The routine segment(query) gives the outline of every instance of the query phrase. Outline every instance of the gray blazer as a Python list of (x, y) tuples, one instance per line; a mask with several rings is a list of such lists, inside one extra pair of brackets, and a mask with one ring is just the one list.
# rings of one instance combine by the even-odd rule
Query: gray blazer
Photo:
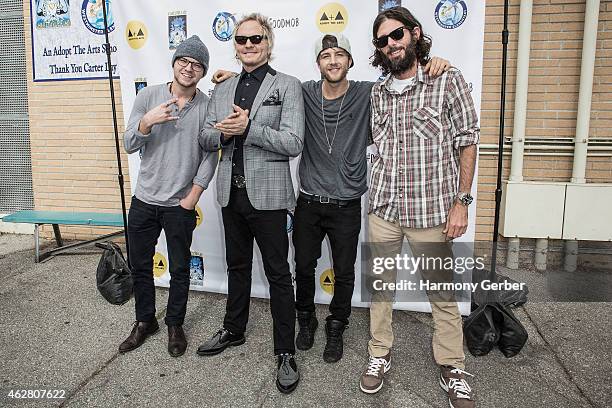
[[(249, 131), (243, 146), (244, 167), (248, 197), (254, 208), (261, 210), (273, 210), (294, 208), (296, 203), (289, 163), (289, 158), (298, 156), (302, 152), (304, 135), (304, 109), (301, 83), (297, 78), (278, 72), (268, 72), (261, 85), (249, 115), (251, 121)], [(219, 204), (224, 207), (228, 205), (230, 195), (234, 139), (223, 147), (221, 143), (221, 132), (214, 128), (215, 124), (233, 112), (232, 106), (240, 76), (236, 76), (216, 86), (209, 103), (204, 128), (199, 136), (200, 144), (205, 151), (215, 151), (222, 149), (218, 165), (217, 180), (217, 192)]]

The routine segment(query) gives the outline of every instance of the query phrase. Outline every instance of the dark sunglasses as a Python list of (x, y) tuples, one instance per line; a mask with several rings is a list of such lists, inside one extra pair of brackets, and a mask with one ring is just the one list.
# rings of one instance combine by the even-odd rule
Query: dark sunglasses
[(248, 41), (249, 39), (252, 44), (260, 44), (263, 39), (267, 39), (267, 36), (263, 35), (254, 35), (250, 36), (235, 36), (234, 38), (237, 44), (244, 45), (247, 43), (247, 39)]
[(388, 41), (389, 37), (396, 41), (401, 40), (404, 36), (404, 30), (410, 30), (405, 25), (394, 30), (387, 35), (382, 36), (374, 39), (372, 41), (375, 47), (380, 49), (385, 47), (388, 45)]

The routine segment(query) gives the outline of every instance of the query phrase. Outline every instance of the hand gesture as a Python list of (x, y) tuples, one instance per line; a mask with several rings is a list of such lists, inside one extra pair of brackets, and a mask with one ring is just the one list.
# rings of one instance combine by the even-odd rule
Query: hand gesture
[(172, 105), (178, 103), (178, 98), (175, 98), (163, 103), (152, 109), (144, 115), (140, 121), (139, 130), (142, 134), (146, 134), (150, 133), (151, 129), (154, 125), (165, 123), (171, 121), (177, 120), (179, 116), (174, 116), (173, 113)]
[(233, 105), (234, 112), (221, 121), (216, 124), (215, 128), (220, 131), (226, 136), (236, 136), (243, 135), (248, 125), (249, 121), (249, 109), (245, 110), (236, 105)]

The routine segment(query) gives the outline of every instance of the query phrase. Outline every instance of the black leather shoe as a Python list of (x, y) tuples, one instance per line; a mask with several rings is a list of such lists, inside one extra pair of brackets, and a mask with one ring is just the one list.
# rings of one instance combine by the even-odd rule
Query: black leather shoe
[(214, 355), (222, 352), (228, 347), (242, 345), (245, 341), (244, 334), (234, 334), (225, 329), (221, 329), (210, 339), (201, 345), (197, 350), (197, 354), (204, 356), (207, 355)]
[(119, 352), (123, 353), (131, 351), (139, 347), (143, 344), (147, 337), (153, 334), (159, 330), (159, 326), (157, 320), (155, 319), (150, 322), (140, 322), (138, 321), (134, 322), (133, 328), (130, 334), (125, 341), (123, 341), (119, 347)]
[(285, 353), (277, 356), (277, 376), (276, 385), (279, 391), (285, 394), (288, 394), (295, 390), (298, 384), (300, 377), (296, 362), (292, 354)]
[(300, 350), (308, 350), (313, 347), (315, 334), (318, 324), (315, 313), (306, 311), (307, 312), (300, 311), (296, 312), (299, 327), (299, 331), (297, 335), (296, 342), (296, 347)]
[(333, 363), (339, 361), (343, 355), (343, 332), (347, 326), (344, 322), (337, 320), (329, 319), (326, 323), (326, 332), (327, 340), (323, 355), (324, 362)]
[(168, 350), (169, 354), (173, 357), (178, 357), (184, 354), (186, 350), (187, 346), (187, 341), (182, 326), (178, 325), (179, 326), (168, 326)]

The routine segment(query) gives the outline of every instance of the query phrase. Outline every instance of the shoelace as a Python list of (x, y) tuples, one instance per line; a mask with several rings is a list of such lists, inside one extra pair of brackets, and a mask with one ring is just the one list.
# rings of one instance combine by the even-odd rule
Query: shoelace
[(341, 330), (336, 330), (330, 329), (332, 330), (329, 330), (328, 342), (330, 346), (335, 347), (339, 346), (342, 342), (342, 337), (341, 337), (343, 333)]
[[(471, 388), (465, 379), (449, 378), (449, 387), (455, 391), (458, 398), (470, 399)], [(474, 375), (467, 372), (458, 368), (456, 368), (450, 371), (452, 373), (461, 375), (462, 374), (468, 375), (474, 378)]]
[(387, 361), (383, 358), (377, 358), (370, 356), (367, 370), (366, 375), (373, 376), (378, 376), (381, 366), (385, 364), (386, 362)]

